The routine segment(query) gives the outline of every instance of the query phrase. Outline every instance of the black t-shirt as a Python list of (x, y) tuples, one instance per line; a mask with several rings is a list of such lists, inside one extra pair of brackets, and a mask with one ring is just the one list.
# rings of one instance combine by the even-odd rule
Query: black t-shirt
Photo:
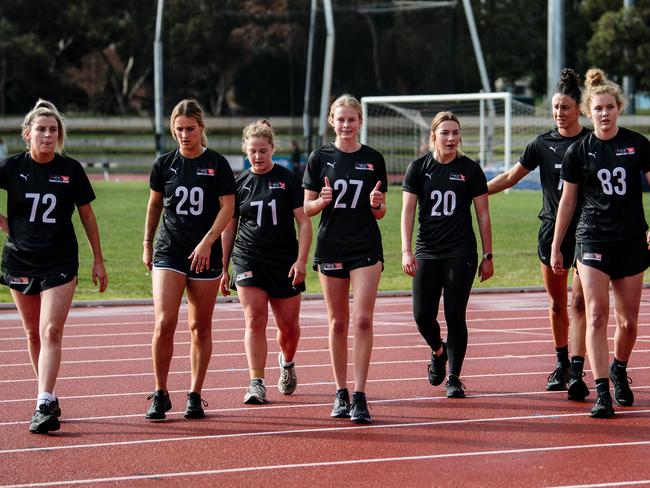
[[(534, 171), (539, 165), (540, 171), (540, 179), (543, 192), (543, 206), (539, 214), (540, 220), (555, 222), (557, 211), (562, 189), (562, 181), (560, 177), (560, 172), (564, 156), (569, 146), (590, 133), (590, 129), (584, 128), (580, 133), (572, 137), (563, 137), (556, 128), (535, 137), (526, 147), (518, 162), (529, 171)], [(577, 223), (580, 214), (576, 211), (573, 221), (573, 229)]]
[(358, 151), (351, 153), (342, 152), (332, 142), (311, 153), (303, 179), (303, 188), (319, 193), (324, 185), (324, 179), (326, 175), (333, 190), (333, 201), (322, 210), (314, 258), (316, 262), (329, 261), (351, 261), (365, 257), (376, 256), (383, 259), (383, 253), (380, 230), (370, 206), (370, 195), (377, 182), (381, 182), (380, 191), (387, 192), (387, 178), (384, 157), (377, 151), (363, 144)]
[[(155, 248), (155, 254), (187, 259), (212, 226), (220, 209), (219, 197), (235, 193), (235, 182), (232, 170), (226, 159), (214, 150), (206, 149), (200, 156), (190, 159), (184, 157), (178, 149), (157, 158), (153, 165), (150, 177), (150, 189), (163, 194), (164, 207), (158, 237)], [(219, 237), (212, 246), (210, 262), (220, 264), (222, 255), (221, 242)]]
[(403, 191), (417, 195), (419, 211), (418, 215), (419, 229), (416, 241), (416, 257), (420, 259), (437, 259), (476, 255), (476, 240), (471, 221), (471, 206), (474, 198), (487, 193), (487, 183), (485, 175), (477, 163), (465, 156), (459, 156), (447, 164), (443, 164), (434, 159), (430, 152), (424, 156), (410, 163), (407, 169), (403, 184)]
[(56, 153), (52, 161), (42, 164), (36, 163), (26, 151), (0, 162), (0, 187), (7, 190), (7, 212), (9, 223), (9, 234), (3, 250), (2, 269), (6, 273), (24, 276), (35, 276), (54, 273), (78, 266), (78, 246), (71, 217), (76, 207), (85, 205), (95, 200), (95, 195), (88, 179), (80, 163), (71, 158)]
[(235, 217), (239, 216), (239, 225), (232, 256), (243, 258), (252, 259), (269, 264), (279, 263), (292, 265), (298, 256), (298, 244), (294, 222), (294, 209), (303, 207), (303, 193), (300, 180), (296, 174), (277, 164), (267, 174), (256, 174), (249, 170), (242, 172), (236, 180), (236, 212)]
[(642, 201), (641, 174), (650, 171), (650, 143), (647, 138), (633, 131), (620, 127), (616, 136), (609, 140), (601, 140), (593, 132), (568, 149), (564, 159), (561, 174), (563, 180), (580, 185), (582, 192), (582, 211), (576, 234), (578, 242), (593, 243), (604, 243), (620, 241), (644, 233), (648, 228), (645, 219)]

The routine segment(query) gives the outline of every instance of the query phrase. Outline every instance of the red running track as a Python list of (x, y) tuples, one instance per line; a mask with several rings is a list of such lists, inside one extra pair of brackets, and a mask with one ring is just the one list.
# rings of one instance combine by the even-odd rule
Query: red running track
[[(468, 312), (470, 341), (462, 378), (467, 386), (467, 399), (446, 399), (442, 387), (430, 387), (425, 375), (429, 352), (412, 322), (410, 297), (379, 298), (375, 316), (375, 343), (367, 392), (374, 420), (371, 426), (356, 426), (348, 420), (329, 418), (334, 389), (328, 353), (325, 305), (318, 299), (302, 303), (302, 338), (296, 360), (299, 384), (296, 394), (283, 397), (275, 387), (278, 375), (274, 325), (269, 325), (268, 405), (244, 406), (242, 400), (248, 378), (243, 342), (242, 308), (236, 303), (218, 303), (213, 327), (214, 353), (202, 396), (209, 402), (206, 420), (187, 420), (181, 417), (189, 381), (189, 335), (185, 320), (179, 324), (169, 386), (174, 407), (166, 422), (150, 423), (143, 418), (153, 384), (150, 355), (152, 307), (73, 308), (66, 326), (63, 361), (56, 390), (63, 410), (61, 431), (44, 436), (27, 433), (28, 420), (33, 412), (36, 388), (19, 319), (14, 311), (0, 312), (0, 478), (1, 486), (185, 486), (190, 482), (205, 486), (593, 486), (650, 485), (650, 326), (650, 290), (644, 290), (638, 340), (629, 367), (636, 399), (634, 407), (618, 408), (615, 419), (593, 419), (587, 414), (595, 396), (592, 390), (587, 403), (568, 402), (565, 392), (545, 392), (544, 385), (555, 362), (543, 293), (473, 294)], [(591, 387), (593, 380), (588, 370), (586, 380)], [(610, 338), (614, 330), (610, 319)]]

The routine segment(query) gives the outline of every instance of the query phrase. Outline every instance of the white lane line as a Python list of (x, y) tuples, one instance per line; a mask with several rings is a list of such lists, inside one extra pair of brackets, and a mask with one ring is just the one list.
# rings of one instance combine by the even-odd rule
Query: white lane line
[(645, 480), (629, 481), (621, 481), (602, 483), (592, 484), (570, 485), (558, 485), (548, 488), (587, 488), (610, 487), (633, 486), (645, 485), (648, 486), (650, 485), (650, 478)]

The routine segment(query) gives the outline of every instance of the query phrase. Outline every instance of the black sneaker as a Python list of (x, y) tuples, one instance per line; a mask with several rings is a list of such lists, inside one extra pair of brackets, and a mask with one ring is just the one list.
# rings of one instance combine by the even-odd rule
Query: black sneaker
[(335, 400), (333, 408), (330, 415), (333, 418), (350, 418), (350, 402), (349, 393), (347, 389), (342, 391), (337, 391)]
[(617, 368), (613, 362), (611, 363), (609, 370), (609, 377), (613, 383), (614, 389), (614, 399), (617, 404), (621, 406), (632, 406), (634, 402), (634, 395), (629, 385), (633, 382), (627, 375), (626, 369), (622, 368)]
[(200, 394), (195, 392), (191, 392), (187, 394), (187, 398), (186, 407), (184, 415), (185, 418), (192, 419), (204, 418), (205, 414), (203, 408), (208, 406), (207, 401), (201, 399)]
[(50, 403), (50, 410), (51, 408), (53, 414), (58, 418), (61, 416), (61, 411), (59, 403), (58, 398), (56, 398), (51, 402)]
[(442, 354), (436, 356), (432, 351), (432, 359), (428, 366), (428, 380), (432, 386), (436, 386), (442, 384), (446, 376), (446, 365), (448, 358), (446, 342), (442, 342)]
[(166, 418), (166, 412), (172, 408), (171, 400), (168, 394), (165, 390), (157, 390), (147, 397), (147, 399), (153, 399), (152, 403), (145, 415), (145, 418), (151, 420), (162, 420)]
[(591, 410), (591, 416), (597, 418), (612, 418), (615, 414), (612, 403), (612, 398), (609, 392), (608, 392), (598, 394), (596, 401), (594, 405)]
[(352, 404), (350, 410), (350, 417), (352, 422), (360, 424), (367, 424), (372, 422), (371, 416), (369, 412), (368, 407), (367, 401), (364, 393), (359, 392), (355, 392), (353, 395)]
[(585, 383), (582, 379), (584, 373), (578, 376), (572, 373), (569, 378), (568, 384), (568, 388), (567, 399), (575, 401), (583, 401), (589, 394), (589, 389)]
[(44, 403), (39, 406), (32, 417), (29, 428), (29, 432), (33, 433), (46, 434), (51, 431), (55, 431), (60, 429), (60, 424), (58, 419), (52, 410), (51, 404)]
[(548, 377), (547, 381), (546, 390), (551, 391), (567, 391), (567, 384), (569, 376), (569, 367), (565, 366), (558, 362), (555, 369)]
[(446, 396), (449, 398), (465, 398), (465, 386), (462, 382), (458, 376), (450, 374), (445, 385), (446, 391)]

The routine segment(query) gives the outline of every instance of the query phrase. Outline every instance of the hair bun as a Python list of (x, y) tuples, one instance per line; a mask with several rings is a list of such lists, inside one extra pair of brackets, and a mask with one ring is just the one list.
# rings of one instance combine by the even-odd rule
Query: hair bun
[(44, 108), (57, 112), (58, 112), (57, 108), (55, 106), (52, 102), (39, 98), (36, 103), (33, 109)]
[(272, 128), (270, 121), (267, 119), (261, 119), (257, 121), (258, 124), (266, 126), (270, 128)]
[(605, 73), (602, 69), (596, 68), (592, 68), (587, 71), (585, 78), (585, 84), (589, 86), (594, 86), (606, 84), (606, 78)]

